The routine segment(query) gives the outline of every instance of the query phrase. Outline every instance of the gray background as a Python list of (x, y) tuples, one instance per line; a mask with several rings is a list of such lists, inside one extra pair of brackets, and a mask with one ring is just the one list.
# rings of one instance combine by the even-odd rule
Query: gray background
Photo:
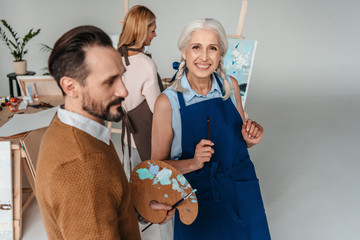
[[(334, 1), (322, 0), (305, 1), (301, 0), (250, 0), (243, 30), (245, 38), (259, 40), (245, 109), (251, 117), (262, 123), (265, 129), (264, 139), (259, 145), (250, 150), (260, 181), (271, 232), (273, 239), (285, 240), (308, 239), (360, 239), (360, 209), (359, 142), (360, 98), (358, 93), (360, 89), (360, 73), (358, 56), (360, 52), (359, 14), (360, 2), (355, 0)], [(28, 61), (28, 69), (41, 73), (41, 69), (46, 66), (48, 53), (40, 52), (40, 43), (53, 45), (61, 34), (73, 27), (84, 24), (96, 25), (110, 34), (119, 34), (122, 28), (118, 20), (123, 19), (123, 3), (119, 0), (98, 1), (92, 0), (63, 1), (45, 0), (0, 0), (0, 18), (7, 20), (21, 36), (31, 28), (41, 28), (41, 34), (29, 42), (29, 52), (25, 57)], [(145, 4), (157, 15), (158, 37), (154, 39), (150, 49), (162, 77), (171, 77), (174, 73), (171, 67), (173, 61), (179, 60), (180, 54), (176, 47), (177, 38), (185, 24), (195, 18), (212, 17), (222, 22), (228, 34), (235, 34), (241, 5), (241, 0), (212, 1), (208, 0), (186, 0), (182, 1), (166, 0), (130, 1), (130, 5)], [(7, 95), (9, 90), (6, 74), (13, 72), (12, 59), (5, 45), (0, 44), (0, 95)], [(24, 222), (24, 239), (40, 239), (42, 224), (34, 222), (30, 219), (39, 219), (35, 209), (29, 209), (25, 214), (28, 220)]]

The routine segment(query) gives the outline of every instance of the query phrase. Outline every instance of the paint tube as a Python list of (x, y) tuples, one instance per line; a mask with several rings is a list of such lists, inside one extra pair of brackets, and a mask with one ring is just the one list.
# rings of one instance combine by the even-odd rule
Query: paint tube
[(34, 94), (33, 92), (33, 97), (35, 101), (38, 101), (39, 99), (38, 91), (37, 90), (36, 83), (34, 83), (33, 86)]
[(10, 101), (10, 96), (5, 96), (7, 97), (0, 97), (0, 103), (6, 103)]
[(33, 103), (32, 94), (32, 86), (30, 85), (26, 85), (26, 93), (28, 101), (30, 104)]

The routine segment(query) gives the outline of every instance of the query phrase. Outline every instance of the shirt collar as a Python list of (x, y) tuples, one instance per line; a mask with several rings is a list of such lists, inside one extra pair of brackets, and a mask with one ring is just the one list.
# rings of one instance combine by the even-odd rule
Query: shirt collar
[(59, 120), (65, 124), (66, 124), (79, 129), (87, 133), (97, 139), (107, 144), (108, 145), (110, 145), (110, 131), (108, 128), (101, 124), (95, 121), (77, 113), (69, 111), (65, 109), (64, 110), (64, 105), (62, 105), (58, 107), (58, 109), (57, 113)]
[(186, 76), (186, 73), (184, 73), (182, 78), (181, 79), (181, 86), (185, 89), (184, 98), (185, 102), (189, 102), (190, 101), (194, 98), (196, 97), (205, 98), (209, 95), (216, 91), (217, 92), (220, 94), (222, 94), (222, 92), (218, 83), (215, 78), (214, 74), (216, 73), (212, 74), (212, 86), (210, 90), (207, 94), (206, 96), (199, 94), (191, 88), (188, 80)]

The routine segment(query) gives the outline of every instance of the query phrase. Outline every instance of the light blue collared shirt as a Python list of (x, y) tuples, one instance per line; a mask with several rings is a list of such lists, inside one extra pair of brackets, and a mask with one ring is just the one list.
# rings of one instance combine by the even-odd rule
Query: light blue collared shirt
[(87, 133), (97, 139), (107, 144), (108, 145), (110, 145), (110, 131), (108, 128), (101, 124), (95, 121), (77, 113), (69, 111), (65, 109), (64, 110), (64, 105), (62, 105), (58, 107), (57, 114), (60, 121), (67, 125), (77, 128)]
[[(181, 139), (182, 135), (181, 121), (180, 110), (180, 105), (178, 100), (177, 93), (171, 86), (163, 92), (168, 98), (170, 102), (172, 110), (172, 121), (173, 135), (174, 133), (171, 149), (171, 159), (175, 160), (179, 159), (182, 153)], [(196, 92), (191, 88), (185, 73), (184, 74), (180, 81), (181, 86), (186, 90), (183, 93), (184, 101), (186, 106), (187, 106), (210, 99), (222, 97), (222, 92), (220, 87), (213, 73), (212, 76), (212, 86), (209, 92), (204, 96)], [(230, 98), (236, 108), (236, 101), (233, 88), (231, 93)], [(232, 85), (231, 79), (227, 75), (227, 81)], [(218, 75), (220, 81), (222, 84), (224, 80)]]

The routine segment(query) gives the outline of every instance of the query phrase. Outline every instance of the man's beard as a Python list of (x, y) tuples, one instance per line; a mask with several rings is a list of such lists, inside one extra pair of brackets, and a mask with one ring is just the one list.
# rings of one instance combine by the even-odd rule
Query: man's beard
[(117, 113), (115, 114), (111, 114), (110, 111), (111, 106), (121, 104), (121, 102), (125, 99), (123, 98), (119, 98), (114, 100), (109, 103), (106, 107), (101, 105), (101, 103), (98, 103), (92, 99), (88, 96), (87, 96), (84, 100), (82, 108), (88, 113), (91, 115), (103, 120), (118, 122), (119, 121), (123, 118), (125, 114), (123, 109), (121, 106), (117, 108)]

